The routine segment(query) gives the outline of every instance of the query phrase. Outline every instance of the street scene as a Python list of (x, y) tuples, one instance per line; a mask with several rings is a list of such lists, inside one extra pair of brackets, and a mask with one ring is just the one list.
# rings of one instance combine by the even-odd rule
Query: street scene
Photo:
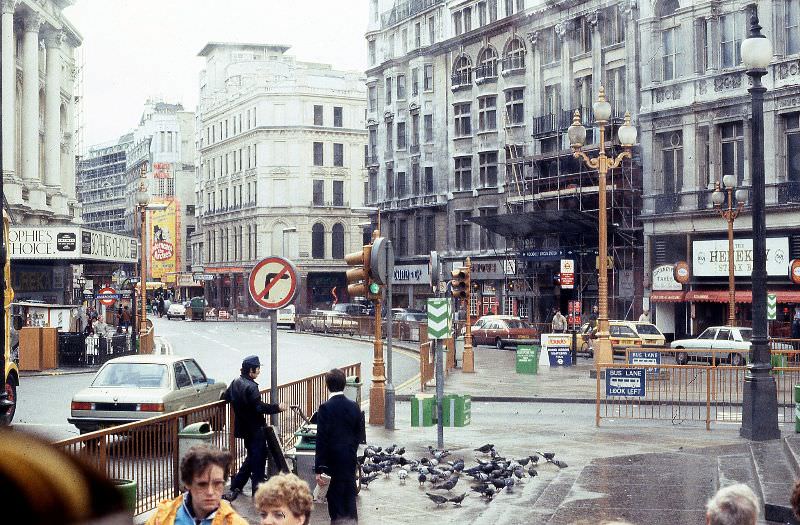
[(800, 0), (356, 0), (281, 2), (189, 0), (0, 0), (0, 163), (2, 170), (3, 353), (0, 398), (0, 486), (6, 487), (12, 523), (359, 523), (726, 524), (800, 524)]

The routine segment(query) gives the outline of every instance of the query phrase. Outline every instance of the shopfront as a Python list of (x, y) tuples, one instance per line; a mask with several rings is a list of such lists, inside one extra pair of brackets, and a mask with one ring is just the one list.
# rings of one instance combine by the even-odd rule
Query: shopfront
[[(427, 263), (409, 264), (400, 264), (395, 266), (393, 277), (393, 307), (398, 308), (409, 308), (419, 310), (424, 310), (426, 299), (433, 296), (430, 281), (430, 276), (429, 267)], [(450, 276), (443, 276), (443, 280)]]

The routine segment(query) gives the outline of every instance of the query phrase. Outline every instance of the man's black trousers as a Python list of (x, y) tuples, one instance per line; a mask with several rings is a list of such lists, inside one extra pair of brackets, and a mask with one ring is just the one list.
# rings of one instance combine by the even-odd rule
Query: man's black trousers
[(253, 495), (259, 484), (265, 480), (265, 467), (267, 456), (267, 450), (265, 434), (265, 429), (263, 426), (245, 440), (245, 446), (247, 454), (240, 468), (231, 483), (231, 489), (237, 489), (242, 490), (248, 479), (250, 478)]
[(350, 524), (358, 521), (356, 502), (356, 486), (355, 479), (346, 477), (342, 478), (332, 477), (327, 494), (328, 509), (332, 524), (343, 523)]

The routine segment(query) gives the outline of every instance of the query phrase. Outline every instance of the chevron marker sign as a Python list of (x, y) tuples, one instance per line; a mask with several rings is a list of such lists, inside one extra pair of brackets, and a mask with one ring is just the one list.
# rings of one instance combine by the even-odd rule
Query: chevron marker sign
[(768, 320), (776, 320), (777, 316), (777, 298), (776, 294), (767, 294), (767, 312)]
[(444, 339), (452, 337), (450, 305), (449, 299), (443, 298), (431, 298), (427, 300), (427, 327), (429, 339)]

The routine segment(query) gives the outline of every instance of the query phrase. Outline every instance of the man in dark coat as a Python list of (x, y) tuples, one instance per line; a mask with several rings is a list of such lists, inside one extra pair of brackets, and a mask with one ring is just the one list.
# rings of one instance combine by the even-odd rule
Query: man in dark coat
[[(341, 369), (333, 369), (324, 376), (329, 393), (329, 400), (321, 405), (317, 414), (317, 433), (315, 463), (315, 468), (317, 483), (321, 485), (330, 484), (327, 493), (328, 509), (332, 524), (352, 524), (358, 521), (356, 502), (356, 477), (358, 445), (362, 438), (364, 422), (361, 410), (355, 402), (345, 397), (343, 391), (347, 380)], [(327, 480), (322, 474), (331, 477)]]
[(274, 414), (284, 411), (288, 408), (286, 403), (271, 404), (263, 402), (260, 397), (259, 387), (255, 380), (260, 373), (260, 361), (257, 355), (245, 357), (242, 363), (240, 376), (233, 381), (224, 394), (224, 399), (231, 403), (234, 413), (234, 436), (244, 440), (247, 454), (238, 472), (231, 481), (230, 490), (222, 497), (229, 501), (235, 500), (242, 491), (249, 477), (253, 494), (255, 494), (258, 484), (264, 481), (267, 455), (265, 414)]

